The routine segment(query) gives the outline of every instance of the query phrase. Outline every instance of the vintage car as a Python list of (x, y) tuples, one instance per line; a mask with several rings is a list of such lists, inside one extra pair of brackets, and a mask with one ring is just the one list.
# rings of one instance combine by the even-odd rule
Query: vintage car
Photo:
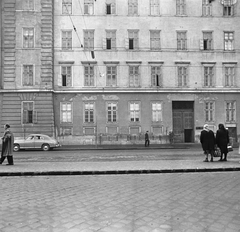
[(14, 151), (18, 151), (21, 149), (41, 149), (44, 151), (52, 150), (54, 148), (60, 147), (60, 146), (59, 142), (55, 139), (43, 134), (31, 134), (24, 138), (16, 138), (14, 141), (14, 145), (13, 149)]

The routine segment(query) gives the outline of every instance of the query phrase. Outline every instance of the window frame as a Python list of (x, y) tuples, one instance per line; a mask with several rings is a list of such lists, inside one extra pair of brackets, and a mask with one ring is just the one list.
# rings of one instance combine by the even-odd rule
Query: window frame
[[(223, 63), (223, 71), (224, 79), (223, 77), (224, 81), (224, 87), (230, 88), (235, 87), (236, 87), (236, 63)], [(226, 71), (228, 70), (232, 70), (230, 72)]]
[[(105, 4), (106, 4), (106, 15), (116, 15), (116, 1), (114, 0), (107, 0)], [(110, 9), (110, 13), (108, 13), (108, 9)], [(111, 8), (108, 8), (109, 7)]]
[(176, 16), (186, 16), (186, 1), (184, 0), (176, 0)]
[(210, 122), (215, 122), (215, 101), (211, 100), (209, 101), (205, 101), (204, 104), (204, 112), (205, 122), (209, 123)]
[[(153, 64), (149, 63), (150, 65), (151, 81), (151, 86), (154, 87), (162, 87), (163, 83), (162, 70), (162, 63), (157, 64)], [(155, 69), (160, 69), (158, 70)], [(157, 77), (158, 74), (158, 79)]]
[[(224, 51), (234, 51), (234, 32), (232, 31), (224, 31)], [(232, 34), (232, 40), (228, 37), (230, 37), (230, 34)], [(229, 48), (229, 42), (231, 46), (230, 50)], [(228, 38), (226, 41), (226, 34)]]
[[(73, 79), (72, 81), (73, 76), (72, 74), (73, 72), (72, 67), (73, 69), (72, 65), (64, 64), (66, 65), (62, 64), (60, 67), (61, 72), (60, 76), (61, 74), (61, 86), (64, 87), (72, 87), (73, 83), (72, 85)], [(66, 81), (65, 79), (66, 85), (63, 85), (63, 75), (67, 76), (66, 77)], [(63, 70), (66, 69), (65, 73), (64, 74)], [(70, 74), (68, 74), (68, 70), (70, 70)], [(71, 84), (68, 84), (69, 83)]]
[[(226, 123), (236, 123), (236, 101), (234, 100), (227, 100), (229, 101), (225, 101), (225, 119)], [(228, 107), (228, 105), (232, 105), (232, 107)]]
[[(140, 87), (140, 64), (132, 64), (130, 65), (129, 63), (128, 67), (129, 83), (129, 87)], [(132, 70), (132, 75), (131, 73)], [(136, 72), (137, 70), (137, 74)]]
[[(33, 27), (23, 27), (22, 30), (23, 47), (23, 49), (33, 49), (35, 46), (35, 28)], [(24, 34), (25, 30), (28, 30), (28, 35)], [(32, 34), (33, 35), (29, 35), (29, 32), (31, 28)], [(33, 45), (29, 46), (31, 39), (32, 37), (32, 44)], [(27, 45), (26, 47), (26, 43), (27, 41)], [(27, 39), (27, 40), (25, 39), (26, 37)]]
[(73, 10), (72, 5), (72, 0), (62, 0), (62, 14), (65, 15), (72, 15), (72, 8)]
[[(106, 87), (117, 87), (117, 83), (118, 71), (117, 64), (110, 64), (106, 63)], [(115, 69), (115, 81), (113, 81), (113, 71), (112, 69)], [(110, 67), (111, 71), (111, 73), (109, 74), (108, 70)], [(110, 82), (109, 80), (110, 78)]]
[[(94, 124), (95, 122), (95, 102), (91, 101), (84, 101), (83, 104), (83, 123), (86, 124)], [(88, 106), (92, 105), (92, 109), (91, 110), (91, 106), (88, 110), (86, 106), (89, 105)], [(92, 111), (92, 116), (91, 114)]]
[[(73, 123), (73, 102), (69, 101), (64, 102), (66, 101), (62, 102), (60, 102), (60, 123), (63, 124), (69, 124)], [(66, 115), (65, 114), (66, 118), (66, 121), (64, 121), (64, 111)], [(63, 109), (63, 106), (66, 105), (66, 110)], [(70, 110), (69, 111), (68, 106), (70, 106)], [(69, 118), (69, 114), (70, 112), (70, 116)]]
[[(37, 112), (35, 110), (35, 102), (33, 101), (22, 101), (21, 112), (22, 117), (21, 121), (23, 125), (29, 125), (36, 124), (37, 122)], [(32, 104), (32, 110), (30, 110), (29, 111), (29, 106), (27, 106), (28, 109), (27, 110), (23, 109), (25, 108), (24, 105), (25, 104)], [(26, 115), (24, 112), (26, 111)], [(28, 112), (32, 112), (31, 114)]]
[[(32, 86), (30, 87), (34, 86), (35, 78), (35, 74), (34, 76), (35, 72), (35, 66), (32, 64), (23, 64), (22, 67), (22, 86), (27, 87)], [(29, 77), (29, 73), (28, 76), (27, 78), (24, 74), (25, 72), (24, 68), (27, 67), (29, 68), (31, 65), (32, 69), (32, 80), (28, 80), (30, 79)], [(25, 84), (25, 79), (27, 79), (27, 82), (32, 82), (32, 84)], [(28, 72), (30, 72), (29, 70)]]
[(95, 30), (93, 29), (85, 30), (84, 28), (83, 32), (84, 42), (84, 50), (89, 50), (93, 51), (94, 49), (94, 34)]
[[(202, 63), (203, 69), (203, 87), (206, 88), (211, 88), (215, 87), (215, 65), (216, 63), (214, 62), (212, 63)], [(206, 69), (208, 69), (207, 71), (207, 75), (205, 75), (206, 73)], [(212, 70), (212, 73), (210, 73), (210, 70)], [(210, 79), (207, 78), (211, 77), (210, 78)]]
[(128, 16), (137, 16), (138, 14), (138, 0), (128, 0)]
[(128, 29), (128, 41), (129, 45), (128, 46), (128, 50), (138, 50), (139, 48), (139, 29)]
[(84, 15), (94, 15), (94, 0), (84, 0)]
[(206, 51), (212, 51), (214, 49), (213, 46), (213, 31), (205, 31), (201, 32), (203, 33), (203, 50)]
[[(62, 45), (61, 43), (62, 47), (61, 45), (63, 51), (67, 50), (66, 51), (72, 50), (72, 45), (73, 39), (72, 35), (73, 37), (72, 30), (70, 29), (66, 29), (68, 30), (61, 30), (61, 41)], [(68, 36), (64, 37), (64, 34)], [(69, 36), (70, 34), (70, 38)]]
[[(108, 50), (116, 50), (116, 30), (105, 30), (106, 34), (106, 42), (105, 49)], [(110, 40), (110, 48), (108, 48), (108, 40)]]
[[(106, 123), (111, 124), (117, 124), (118, 122), (118, 102), (114, 101), (110, 101), (106, 102)], [(115, 104), (116, 109), (114, 110), (113, 108)], [(109, 104), (111, 108), (109, 111)], [(115, 122), (114, 119), (114, 115), (115, 117)], [(110, 115), (110, 119), (109, 117)]]
[(159, 16), (160, 14), (160, 7), (159, 0), (149, 0), (149, 5), (150, 13), (149, 11), (150, 16)]
[(212, 5), (211, 1), (207, 0), (202, 0), (202, 15), (203, 17), (207, 17), (212, 16)]
[(24, 0), (24, 1), (23, 5), (24, 3), (23, 10), (26, 11), (34, 11), (35, 9), (35, 1), (33, 0)]
[[(129, 113), (129, 122), (132, 123), (140, 123), (141, 121), (141, 102), (139, 101), (130, 101), (129, 104), (129, 109), (128, 107)], [(137, 111), (136, 109), (131, 110), (131, 105), (133, 104), (135, 105), (133, 106), (138, 105), (138, 109), (139, 108)], [(139, 118), (138, 119), (138, 120), (135, 119)], [(132, 117), (133, 114), (133, 119)], [(134, 106), (133, 108), (135, 108)]]
[(161, 31), (159, 30), (152, 30), (148, 31), (150, 32), (150, 50), (161, 50), (161, 39), (160, 35)]
[(177, 34), (177, 50), (180, 51), (186, 51), (187, 49), (187, 31), (178, 31), (176, 32)]
[[(158, 123), (163, 121), (163, 111), (162, 106), (163, 108), (163, 102), (161, 101), (152, 101), (151, 104), (152, 121), (152, 123)], [(156, 110), (154, 110), (154, 104), (159, 104), (160, 106), (160, 110), (156, 108)]]

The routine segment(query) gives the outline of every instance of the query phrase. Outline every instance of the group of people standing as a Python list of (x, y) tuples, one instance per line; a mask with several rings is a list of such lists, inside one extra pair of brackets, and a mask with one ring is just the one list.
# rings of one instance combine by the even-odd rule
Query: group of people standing
[(213, 162), (214, 153), (217, 146), (220, 149), (221, 153), (221, 155), (219, 161), (227, 161), (228, 148), (229, 140), (229, 133), (227, 129), (225, 128), (223, 124), (219, 124), (218, 127), (218, 129), (215, 136), (213, 131), (209, 129), (208, 123), (203, 126), (203, 130), (201, 132), (200, 137), (200, 141), (202, 145), (202, 148), (206, 157), (205, 156), (204, 162), (208, 162), (209, 161), (208, 157), (210, 156), (210, 162)]

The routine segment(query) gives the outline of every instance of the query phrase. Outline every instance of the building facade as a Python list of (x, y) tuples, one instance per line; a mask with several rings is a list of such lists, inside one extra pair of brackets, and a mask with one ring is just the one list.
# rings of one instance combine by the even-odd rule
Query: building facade
[(237, 142), (240, 124), (238, 118), (240, 114), (239, 96), (240, 86), (239, 69), (240, 47), (240, 28), (238, 21), (240, 14), (240, 3), (236, 0), (104, 0), (3, 0), (2, 23), (4, 33), (2, 43), (3, 50), (2, 61), (3, 65), (1, 97), (2, 102), (1, 123), (10, 122), (19, 136), (31, 132), (40, 132), (55, 136), (64, 144), (120, 144), (143, 143), (145, 131), (149, 131), (151, 143), (169, 143), (172, 134), (175, 143), (197, 143), (204, 124), (208, 123), (215, 133), (219, 123), (225, 123), (234, 142)]
[(34, 0), (2, 0), (2, 40), (1, 44), (2, 50), (2, 64), (1, 89), (0, 89), (2, 101), (1, 102), (1, 125), (9, 123), (16, 137), (21, 136), (36, 132), (53, 135), (54, 131), (53, 98), (53, 5), (52, 1), (46, 0), (32, 1)]

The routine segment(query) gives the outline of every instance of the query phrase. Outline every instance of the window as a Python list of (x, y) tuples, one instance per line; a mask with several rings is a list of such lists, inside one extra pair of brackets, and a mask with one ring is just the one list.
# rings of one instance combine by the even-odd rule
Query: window
[(22, 120), (23, 124), (31, 124), (36, 123), (37, 113), (38, 112), (34, 111), (34, 102), (27, 101), (22, 103), (22, 107), (23, 111), (22, 110), (23, 115)]
[(61, 102), (60, 105), (60, 119), (61, 123), (72, 123), (72, 102)]
[(214, 71), (212, 66), (204, 66), (204, 87), (213, 87), (213, 81), (214, 75)]
[(208, 101), (210, 102), (205, 102), (205, 122), (213, 122), (214, 120), (215, 109), (215, 105), (213, 101)]
[(130, 121), (133, 122), (139, 122), (140, 120), (140, 103), (136, 103), (137, 102), (133, 103), (130, 103)]
[(138, 13), (138, 0), (128, 0), (128, 15), (130, 16), (137, 15)]
[(106, 0), (106, 14), (109, 15), (117, 13), (116, 12), (116, 5), (115, 0)]
[(84, 14), (89, 15), (93, 15), (94, 13), (94, 0), (84, 0)]
[(225, 76), (225, 87), (234, 87), (235, 85), (235, 67), (233, 66), (227, 66), (227, 64), (224, 68)]
[(152, 103), (152, 120), (153, 122), (157, 122), (162, 121), (162, 106), (161, 102), (156, 102)]
[(22, 75), (23, 86), (33, 86), (33, 65), (23, 65), (23, 77)]
[(160, 31), (158, 30), (150, 30), (150, 49), (153, 50), (159, 50), (160, 48)]
[(117, 103), (107, 103), (107, 121), (108, 123), (112, 123), (117, 122)]
[(33, 48), (34, 46), (34, 28), (23, 28), (23, 47), (26, 48)]
[(106, 30), (106, 40), (104, 41), (105, 45), (104, 49), (109, 49), (107, 50), (116, 49), (116, 30)]
[(23, 0), (23, 10), (34, 10), (34, 0)]
[(113, 65), (115, 66), (107, 66), (106, 69), (107, 76), (106, 85), (109, 87), (116, 87), (117, 83), (117, 66)]
[(138, 30), (128, 30), (128, 49), (133, 50), (138, 49), (139, 45)]
[(139, 87), (139, 66), (135, 66), (131, 65), (130, 67), (129, 65), (129, 83), (130, 87)]
[(202, 15), (205, 16), (211, 16), (212, 14), (212, 3), (211, 5), (212, 0), (203, 0), (202, 3)]
[(88, 65), (84, 66), (84, 86), (94, 86), (94, 66), (92, 65)]
[(72, 14), (72, 0), (62, 0), (62, 14)]
[(234, 40), (234, 36), (233, 32), (224, 32), (224, 50), (226, 51), (230, 51), (234, 50), (234, 45), (233, 47)]
[(187, 33), (186, 31), (182, 32), (184, 31), (179, 32), (181, 31), (177, 32), (177, 50), (186, 50), (187, 48)]
[(231, 123), (235, 123), (236, 121), (236, 102), (234, 101), (227, 101), (226, 104), (226, 122)]
[(223, 5), (223, 16), (233, 16), (234, 14), (234, 5)]
[(154, 87), (158, 87), (162, 86), (162, 77), (161, 70), (161, 66), (151, 66), (151, 76), (152, 86)]
[(61, 84), (59, 85), (64, 86), (72, 86), (72, 67), (70, 66), (62, 66), (61, 69)]
[(186, 11), (185, 9), (186, 5), (185, 4), (185, 0), (176, 0), (176, 15), (181, 16), (181, 15), (185, 15), (186, 14), (185, 10)]
[(154, 16), (155, 15), (159, 15), (159, 0), (150, 0), (150, 15)]
[(67, 31), (62, 31), (62, 49), (65, 50), (71, 50), (72, 48), (72, 31), (70, 30), (65, 30)]
[(188, 71), (188, 67), (186, 66), (179, 66), (177, 67), (178, 83), (178, 87), (187, 87), (187, 83)]
[(84, 30), (84, 48), (88, 50), (93, 50), (94, 48), (94, 30)]
[(200, 49), (207, 50), (211, 50), (213, 49), (213, 45), (212, 32), (203, 32), (203, 39), (202, 43), (204, 43), (200, 46), (203, 47)]
[(93, 123), (94, 121), (94, 103), (85, 103), (84, 106), (84, 122), (87, 123)]

